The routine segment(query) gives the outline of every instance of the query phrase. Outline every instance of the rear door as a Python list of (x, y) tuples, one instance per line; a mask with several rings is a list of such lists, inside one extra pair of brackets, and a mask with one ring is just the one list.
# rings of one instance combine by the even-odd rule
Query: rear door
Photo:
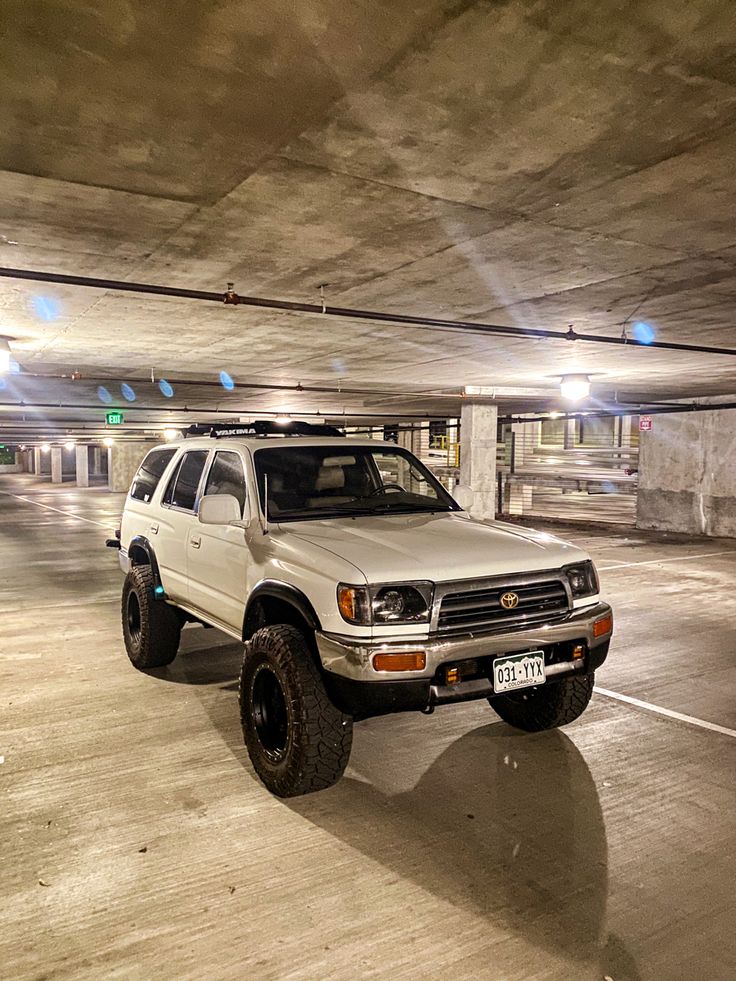
[[(224, 525), (204, 525), (197, 521), (190, 527), (188, 552), (189, 604), (238, 631), (242, 629), (246, 594), (246, 576), (249, 553), (243, 528)], [(242, 517), (246, 504), (245, 462), (238, 450), (217, 450), (206, 478), (202, 496), (217, 494), (230, 494), (238, 500)]]
[(186, 603), (190, 600), (187, 577), (187, 555), (189, 534), (193, 526), (198, 525), (196, 514), (204, 471), (210, 451), (205, 449), (193, 449), (183, 453), (170, 478), (163, 494), (156, 518), (152, 523), (150, 539), (157, 557), (162, 583), (167, 594), (173, 600)]

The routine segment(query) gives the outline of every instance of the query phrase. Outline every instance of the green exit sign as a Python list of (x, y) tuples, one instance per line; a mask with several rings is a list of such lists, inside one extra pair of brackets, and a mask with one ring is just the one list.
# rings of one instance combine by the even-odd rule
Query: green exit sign
[(120, 411), (111, 411), (106, 413), (106, 421), (108, 425), (118, 425), (124, 423), (124, 414)]

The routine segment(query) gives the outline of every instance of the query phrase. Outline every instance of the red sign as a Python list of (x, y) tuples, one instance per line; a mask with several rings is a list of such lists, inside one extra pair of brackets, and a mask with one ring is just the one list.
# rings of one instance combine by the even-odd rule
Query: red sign
[(639, 430), (643, 432), (644, 431), (651, 431), (653, 428), (653, 421), (651, 416), (641, 416), (639, 419)]

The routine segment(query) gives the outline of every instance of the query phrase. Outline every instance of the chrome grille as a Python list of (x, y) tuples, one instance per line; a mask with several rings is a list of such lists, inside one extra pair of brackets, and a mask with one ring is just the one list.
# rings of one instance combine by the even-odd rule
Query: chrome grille
[[(567, 614), (569, 607), (567, 591), (560, 579), (545, 579), (538, 581), (516, 583), (507, 581), (499, 584), (487, 584), (480, 588), (449, 591), (442, 597), (437, 627), (439, 634), (476, 633), (510, 629), (559, 619)], [(509, 611), (501, 605), (501, 597), (507, 592), (513, 592), (519, 597), (518, 605)]]

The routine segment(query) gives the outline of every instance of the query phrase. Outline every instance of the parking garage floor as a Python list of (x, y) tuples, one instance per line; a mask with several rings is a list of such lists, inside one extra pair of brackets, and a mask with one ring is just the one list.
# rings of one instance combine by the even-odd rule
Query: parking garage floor
[(0, 789), (2, 932), (0, 936), (0, 976), (15, 979), (274, 979), (296, 981), (366, 978), (514, 981), (693, 981), (731, 981), (736, 975), (734, 931), (734, 780), (736, 708), (732, 700), (736, 631), (736, 541), (682, 539), (627, 530), (561, 532), (591, 550), (617, 617), (614, 644), (589, 711), (567, 730), (531, 736), (512, 731), (483, 703), (439, 709), (435, 714), (388, 717), (357, 725), (352, 764), (339, 786), (289, 803), (272, 798), (255, 779), (241, 741), (235, 692), (240, 649), (216, 631), (187, 628), (178, 661), (153, 675), (137, 674), (125, 656), (119, 624), (120, 572), (102, 540), (116, 526), (122, 495), (37, 483), (25, 476), (0, 478)]

